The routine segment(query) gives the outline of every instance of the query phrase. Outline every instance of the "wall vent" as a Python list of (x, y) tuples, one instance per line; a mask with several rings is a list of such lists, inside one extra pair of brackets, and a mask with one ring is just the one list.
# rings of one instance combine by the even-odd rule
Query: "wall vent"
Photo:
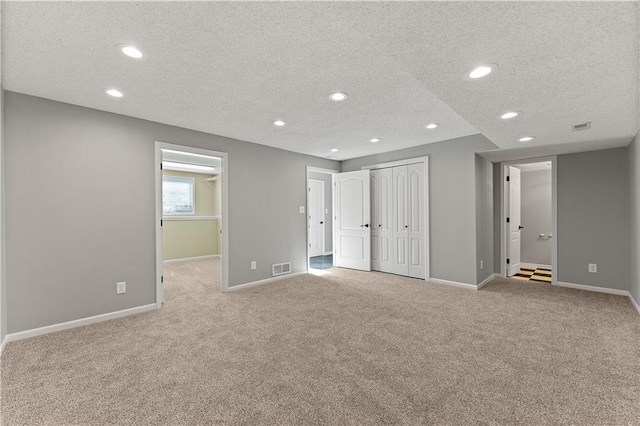
[(574, 125), (572, 126), (574, 132), (577, 131), (589, 130), (591, 127), (591, 122), (585, 122), (585, 123)]
[(291, 273), (291, 262), (284, 262), (286, 263), (273, 264), (272, 267), (272, 276), (275, 276), (287, 274)]

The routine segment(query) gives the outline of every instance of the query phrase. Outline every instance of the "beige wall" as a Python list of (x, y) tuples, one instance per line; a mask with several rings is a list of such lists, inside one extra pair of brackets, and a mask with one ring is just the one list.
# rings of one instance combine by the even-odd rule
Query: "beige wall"
[[(219, 254), (219, 224), (217, 220), (172, 220), (165, 218), (163, 228), (163, 260), (171, 260)], [(212, 182), (213, 189), (204, 179), (212, 176), (201, 174), (164, 170), (163, 175), (195, 178), (195, 203), (196, 211), (195, 216), (219, 216), (221, 209), (221, 193), (218, 181)]]

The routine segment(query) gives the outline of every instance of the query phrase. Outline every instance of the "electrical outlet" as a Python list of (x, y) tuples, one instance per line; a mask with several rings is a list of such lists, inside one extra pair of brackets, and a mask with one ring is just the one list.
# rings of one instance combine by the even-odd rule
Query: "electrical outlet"
[(116, 285), (116, 293), (118, 294), (122, 294), (126, 293), (126, 282), (118, 282)]
[(483, 260), (480, 260), (480, 269), (483, 269)]
[(588, 271), (591, 273), (597, 273), (597, 264), (588, 264)]
[(303, 206), (299, 206), (299, 213), (304, 214), (305, 212), (305, 207)]
[(251, 270), (256, 270), (257, 266), (256, 261), (252, 261), (250, 265)]

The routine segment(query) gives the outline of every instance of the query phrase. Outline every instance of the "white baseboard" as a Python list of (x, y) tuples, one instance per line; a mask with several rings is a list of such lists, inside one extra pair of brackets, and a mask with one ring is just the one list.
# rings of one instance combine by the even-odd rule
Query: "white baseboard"
[(629, 292), (629, 298), (632, 304), (635, 308), (637, 311), (639, 315), (640, 313), (640, 306), (637, 301), (633, 298), (633, 297)]
[(625, 290), (613, 289), (601, 287), (587, 285), (570, 283), (564, 282), (557, 282), (556, 286), (583, 290), (604, 293), (609, 294), (626, 296), (630, 296), (629, 292)]
[(496, 273), (494, 273), (492, 274), (480, 283), (477, 286), (478, 291), (480, 289), (491, 281), (499, 275)]
[(227, 288), (226, 292), (236, 291), (249, 288), (258, 286), (270, 283), (284, 279), (293, 277), (305, 274), (308, 272), (304, 271), (303, 272), (299, 272), (287, 274), (265, 279), (247, 283), (234, 286)]
[(446, 280), (434, 278), (430, 278), (429, 281), (430, 282), (438, 284), (448, 285), (449, 286), (463, 288), (473, 290), (477, 290), (478, 286), (471, 284), (457, 282)]
[(164, 260), (163, 263), (173, 263), (189, 261), (196, 260), (201, 260), (218, 257), (222, 257), (221, 256), (220, 254), (215, 254), (213, 255), (198, 256), (196, 257), (182, 258), (176, 259)]
[(521, 262), (521, 267), (538, 268), (552, 269), (552, 267), (551, 265), (541, 264), (537, 264), (531, 263)]
[(8, 336), (4, 336), (6, 337), (2, 340), (0, 347), (0, 356), (1, 358), (3, 351), (4, 353), (5, 346), (7, 345), (8, 341)]
[(87, 325), (131, 315), (154, 310), (157, 308), (156, 303), (146, 305), (94, 316), (70, 321), (15, 333), (8, 334), (5, 339), (6, 343), (12, 342), (28, 338), (51, 333)]

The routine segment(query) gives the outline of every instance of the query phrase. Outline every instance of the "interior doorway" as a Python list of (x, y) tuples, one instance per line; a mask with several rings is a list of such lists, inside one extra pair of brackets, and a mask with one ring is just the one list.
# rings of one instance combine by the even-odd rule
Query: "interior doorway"
[(502, 198), (501, 230), (502, 272), (508, 277), (523, 281), (532, 281), (551, 284), (557, 283), (557, 206), (555, 157), (517, 161), (504, 163), (501, 172), (502, 184), (501, 188)]
[(228, 240), (224, 219), (228, 217), (228, 188), (226, 164), (226, 153), (156, 142), (156, 266), (156, 302), (159, 309), (164, 301), (164, 286), (168, 279), (178, 271), (185, 277), (191, 276), (190, 271), (211, 278), (213, 284), (224, 292), (228, 287)]
[(334, 266), (334, 239), (333, 218), (334, 194), (333, 175), (339, 171), (308, 166), (306, 178), (307, 190), (307, 204), (306, 208), (307, 226), (307, 247), (308, 271), (319, 274)]

